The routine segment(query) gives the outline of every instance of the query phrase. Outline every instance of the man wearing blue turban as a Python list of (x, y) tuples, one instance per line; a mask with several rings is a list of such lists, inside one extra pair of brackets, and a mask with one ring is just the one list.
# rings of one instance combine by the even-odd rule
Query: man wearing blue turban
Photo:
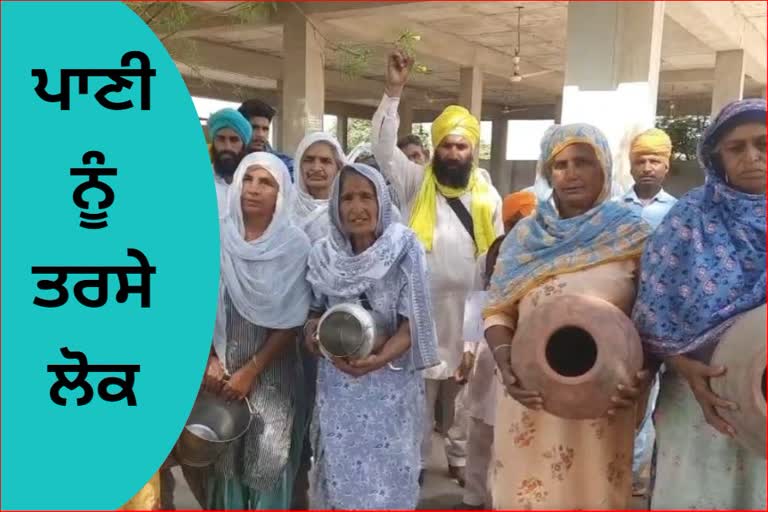
[(226, 192), (236, 169), (246, 152), (246, 148), (251, 140), (252, 132), (251, 124), (239, 111), (230, 108), (226, 108), (216, 112), (209, 117), (208, 124), (209, 134), (212, 140), (211, 155), (215, 179), (220, 218), (224, 209)]

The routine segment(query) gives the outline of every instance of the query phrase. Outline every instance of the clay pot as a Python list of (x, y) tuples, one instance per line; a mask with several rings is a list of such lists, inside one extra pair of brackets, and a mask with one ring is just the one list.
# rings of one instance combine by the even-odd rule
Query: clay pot
[(736, 440), (744, 447), (763, 457), (766, 455), (766, 306), (763, 305), (742, 315), (721, 337), (710, 361), (711, 366), (726, 366), (726, 374), (722, 377), (710, 379), (710, 385), (714, 393), (723, 398), (737, 403), (740, 410), (717, 409), (721, 416), (733, 426), (736, 431)]
[(612, 404), (611, 397), (615, 395), (618, 384), (631, 382), (632, 376), (642, 368), (643, 356), (640, 338), (632, 322), (621, 310), (604, 300), (584, 295), (571, 294), (556, 298), (536, 308), (519, 326), (512, 343), (511, 352), (512, 369), (523, 388), (541, 392), (544, 403), (543, 408), (550, 413), (566, 419), (585, 419), (603, 417)]

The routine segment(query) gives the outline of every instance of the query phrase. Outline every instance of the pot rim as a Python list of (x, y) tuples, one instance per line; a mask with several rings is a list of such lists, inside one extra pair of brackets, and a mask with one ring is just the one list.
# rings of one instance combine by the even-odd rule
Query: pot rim
[(356, 359), (368, 356), (373, 349), (375, 341), (374, 336), (374, 329), (371, 327), (366, 327), (360, 316), (364, 315), (370, 318), (372, 324), (375, 324), (374, 312), (369, 311), (356, 302), (346, 302), (337, 304), (331, 307), (323, 314), (318, 322), (317, 330), (319, 334), (323, 322), (331, 315), (335, 313), (344, 312), (354, 316), (361, 325), (363, 334), (363, 339), (359, 349), (354, 353), (342, 356), (334, 356), (324, 347), (320, 339), (318, 345), (322, 354), (330, 361), (335, 357), (346, 357)]

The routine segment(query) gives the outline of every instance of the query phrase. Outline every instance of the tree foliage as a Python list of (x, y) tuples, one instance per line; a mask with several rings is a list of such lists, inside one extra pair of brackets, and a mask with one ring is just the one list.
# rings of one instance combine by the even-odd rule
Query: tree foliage
[(358, 144), (371, 142), (371, 119), (348, 118), (348, 146), (350, 149), (355, 148)]
[(673, 152), (673, 160), (690, 161), (696, 159), (696, 151), (698, 143), (709, 122), (709, 116), (699, 115), (686, 115), (682, 116), (661, 116), (657, 117), (657, 127), (663, 130), (669, 135), (672, 142)]

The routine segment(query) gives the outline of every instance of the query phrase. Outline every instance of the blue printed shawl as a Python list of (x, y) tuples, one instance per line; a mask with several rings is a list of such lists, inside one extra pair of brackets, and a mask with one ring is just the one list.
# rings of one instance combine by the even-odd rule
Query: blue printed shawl
[(765, 122), (766, 100), (744, 100), (731, 103), (724, 108), (705, 132), (698, 148), (699, 161), (706, 171), (706, 184), (694, 189), (680, 199), (667, 215), (648, 242), (641, 263), (642, 269), (639, 295), (633, 313), (633, 318), (648, 351), (661, 357), (692, 352), (717, 340), (722, 332), (733, 323), (738, 315), (766, 302), (766, 243), (765, 194), (754, 195), (736, 191), (726, 183), (724, 172), (714, 155), (716, 145), (724, 134), (736, 126), (750, 120), (760, 119)]

